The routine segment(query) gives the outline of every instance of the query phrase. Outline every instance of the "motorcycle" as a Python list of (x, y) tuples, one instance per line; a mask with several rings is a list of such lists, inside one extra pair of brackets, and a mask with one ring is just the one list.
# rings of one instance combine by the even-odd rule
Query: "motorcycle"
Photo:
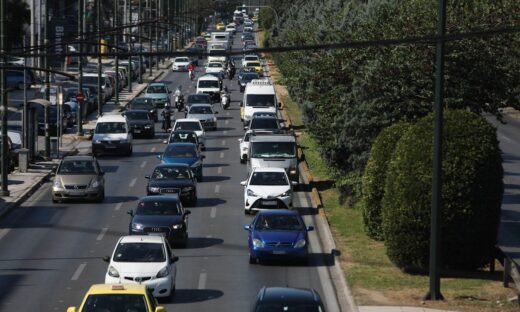
[(178, 111), (182, 111), (184, 108), (184, 97), (181, 93), (181, 95), (176, 95), (175, 98), (175, 107), (176, 107)]
[(229, 108), (230, 104), (230, 97), (229, 93), (225, 92), (222, 92), (221, 99), (221, 106), (224, 110), (225, 109)]
[(192, 80), (193, 80), (194, 76), (194, 70), (189, 70), (188, 73), (189, 75), (189, 79)]

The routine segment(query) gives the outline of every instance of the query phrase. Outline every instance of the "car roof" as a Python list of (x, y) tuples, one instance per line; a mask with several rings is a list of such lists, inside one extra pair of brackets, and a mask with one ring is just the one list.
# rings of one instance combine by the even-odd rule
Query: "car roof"
[(97, 122), (126, 122), (126, 117), (123, 116), (119, 114), (115, 114), (111, 115), (104, 115), (98, 118)]
[[(89, 289), (87, 293), (88, 295), (105, 294), (119, 294), (123, 293), (132, 294), (146, 294), (146, 286), (142, 284), (93, 284)], [(119, 288), (124, 288), (122, 289), (113, 289), (113, 286), (117, 286)]]
[(315, 290), (311, 289), (298, 288), (280, 287), (265, 287), (260, 290), (260, 296), (259, 300), (262, 302), (270, 302), (289, 303), (293, 302), (304, 303), (302, 302), (311, 303), (316, 303), (321, 302), (320, 298), (318, 294)]
[(126, 108), (125, 113), (132, 112), (148, 113), (149, 113), (149, 111), (145, 109), (127, 109)]
[(258, 167), (251, 169), (255, 172), (285, 172), (285, 170), (284, 168), (274, 167)]
[(251, 136), (251, 142), (255, 141), (256, 142), (295, 142), (295, 138), (294, 135), (288, 134), (269, 134), (265, 135)]
[(208, 103), (198, 103), (190, 105), (190, 110), (193, 107), (208, 107), (213, 108), (213, 105)]
[(155, 83), (150, 83), (149, 86), (166, 86), (166, 84), (161, 82), (153, 82)]
[(199, 78), (199, 80), (213, 80), (217, 81), (220, 79), (216, 77), (216, 76), (208, 74), (205, 75)]
[[(118, 243), (135, 243), (139, 242), (150, 243), (164, 243), (164, 237), (160, 236), (142, 235), (128, 235), (126, 236), (122, 236), (119, 241)], [(170, 197), (169, 195), (167, 196), (146, 196), (149, 197), (153, 197), (153, 201), (163, 197)]]
[(176, 120), (176, 123), (183, 122), (198, 122), (200, 123), (199, 119), (191, 118), (180, 118)]

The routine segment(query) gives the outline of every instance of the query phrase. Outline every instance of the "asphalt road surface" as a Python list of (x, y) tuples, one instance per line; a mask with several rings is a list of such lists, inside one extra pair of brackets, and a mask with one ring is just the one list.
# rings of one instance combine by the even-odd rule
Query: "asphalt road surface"
[[(101, 204), (84, 202), (52, 204), (50, 192), (51, 183), (46, 183), (27, 201), (0, 222), (0, 311), (65, 311), (68, 306), (79, 304), (89, 286), (95, 283), (103, 283), (107, 265), (101, 258), (111, 254), (118, 238), (128, 233), (129, 216), (125, 212), (135, 207), (137, 199), (145, 195), (146, 176), (160, 162), (156, 157), (166, 146), (161, 142), (166, 136), (156, 123), (157, 134), (155, 139), (134, 140), (134, 151), (132, 157), (100, 157), (99, 161), (106, 173), (106, 200)], [(310, 233), (311, 245), (310, 264), (275, 263), (252, 265), (248, 263), (247, 233), (242, 226), (250, 223), (252, 217), (243, 214), (243, 188), (239, 183), (246, 178), (246, 166), (239, 163), (238, 140), (244, 134), (239, 116), (239, 104), (242, 94), (238, 92), (237, 82), (225, 79), (225, 83), (233, 94), (230, 110), (223, 110), (215, 103), (218, 112), (218, 131), (208, 132), (206, 158), (204, 162), (204, 181), (198, 184), (199, 201), (196, 207), (188, 207), (193, 212), (189, 217), (189, 240), (187, 248), (173, 250), (181, 258), (177, 264), (177, 290), (172, 302), (165, 304), (169, 311), (248, 311), (261, 286), (284, 286), (314, 288), (320, 293), (328, 311), (339, 311), (327, 267), (331, 264), (330, 252), (322, 253), (316, 230)], [(187, 73), (169, 73), (163, 78), (173, 90), (181, 83), (185, 94), (194, 93), (196, 80), (189, 81)], [(304, 192), (296, 192), (295, 206), (303, 213), (307, 225), (314, 225), (315, 209), (310, 208), (310, 201)], [(203, 68), (198, 67), (197, 78), (202, 74)], [(239, 38), (235, 38), (235, 47), (239, 46)]]

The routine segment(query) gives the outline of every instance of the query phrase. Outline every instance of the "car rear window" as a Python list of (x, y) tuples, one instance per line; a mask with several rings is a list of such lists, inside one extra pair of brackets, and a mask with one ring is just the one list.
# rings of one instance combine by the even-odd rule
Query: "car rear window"
[(148, 312), (146, 305), (146, 300), (144, 295), (138, 294), (92, 294), (87, 297), (85, 304), (81, 312), (115, 311), (123, 311), (120, 307), (125, 307), (124, 311), (141, 312)]
[(131, 243), (121, 243), (118, 245), (113, 257), (114, 262), (164, 262), (166, 258), (164, 251), (163, 244), (159, 243), (154, 243), (135, 242)]
[(181, 215), (181, 211), (178, 206), (176, 202), (172, 201), (143, 201), (138, 204), (136, 211), (136, 215)]

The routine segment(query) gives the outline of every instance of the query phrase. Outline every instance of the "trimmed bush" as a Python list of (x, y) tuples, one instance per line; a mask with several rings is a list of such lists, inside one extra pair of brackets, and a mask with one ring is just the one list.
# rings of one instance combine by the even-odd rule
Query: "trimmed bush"
[(393, 125), (382, 130), (373, 142), (372, 146), (362, 180), (363, 218), (366, 233), (372, 238), (378, 240), (383, 240), (382, 220), (381, 213), (381, 201), (383, 197), (388, 165), (397, 143), (401, 137), (410, 127), (409, 123), (402, 122)]
[[(465, 269), (477, 269), (488, 264), (492, 256), (498, 229), (503, 189), (503, 171), (501, 154), (495, 128), (479, 115), (464, 110), (446, 110), (444, 116), (443, 140), (442, 189), (441, 234), (440, 246), (441, 264), (442, 268)], [(431, 113), (409, 129), (398, 142), (388, 169), (383, 200), (383, 227), (388, 257), (402, 270), (418, 269), (427, 270), (429, 261), (429, 250), (433, 144), (434, 117)]]

